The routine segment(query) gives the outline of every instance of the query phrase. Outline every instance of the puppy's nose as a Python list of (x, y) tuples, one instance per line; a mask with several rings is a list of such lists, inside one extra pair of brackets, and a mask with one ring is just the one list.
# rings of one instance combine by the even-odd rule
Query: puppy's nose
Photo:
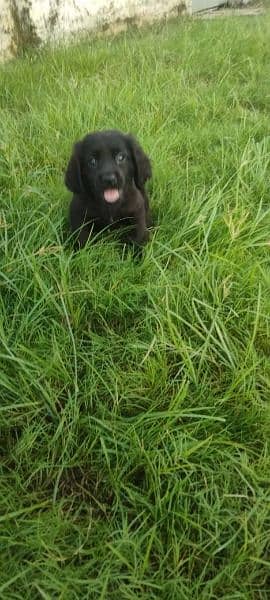
[(111, 173), (106, 173), (101, 176), (101, 180), (103, 185), (109, 187), (117, 187), (117, 178), (115, 174)]

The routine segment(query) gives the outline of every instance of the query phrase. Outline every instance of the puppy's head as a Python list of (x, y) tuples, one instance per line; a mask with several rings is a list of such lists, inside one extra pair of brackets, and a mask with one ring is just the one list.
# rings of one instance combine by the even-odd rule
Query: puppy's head
[(68, 165), (65, 177), (65, 185), (74, 193), (84, 193), (105, 204), (115, 204), (121, 200), (128, 185), (134, 183), (141, 190), (147, 179), (151, 177), (151, 167), (149, 159), (137, 142), (131, 135), (126, 135), (116, 130), (91, 133), (74, 145), (73, 152)]

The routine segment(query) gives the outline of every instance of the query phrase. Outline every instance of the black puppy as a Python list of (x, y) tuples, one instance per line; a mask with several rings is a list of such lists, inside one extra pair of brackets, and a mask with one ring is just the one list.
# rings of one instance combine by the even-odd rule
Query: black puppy
[(131, 234), (129, 239), (137, 244), (144, 244), (149, 238), (149, 232), (147, 227), (151, 225), (151, 219), (148, 198), (144, 187), (146, 182), (152, 175), (150, 161), (136, 140), (131, 135), (127, 135), (115, 130), (90, 133), (74, 145), (73, 152), (68, 165), (65, 177), (65, 183), (68, 189), (74, 193), (70, 207), (70, 217), (71, 229), (78, 232), (78, 240), (80, 247), (84, 246), (92, 229), (98, 231), (109, 225), (127, 224), (132, 226)]

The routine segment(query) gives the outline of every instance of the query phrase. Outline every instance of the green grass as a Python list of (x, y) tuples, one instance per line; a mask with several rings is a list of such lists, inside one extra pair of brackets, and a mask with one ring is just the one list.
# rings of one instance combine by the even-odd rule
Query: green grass
[[(196, 600), (268, 600), (270, 592), (270, 458), (270, 206), (270, 15), (261, 17), (206, 21), (181, 21), (98, 41), (86, 40), (70, 48), (47, 49), (1, 67), (0, 110), (0, 289), (0, 429), (0, 599)], [(135, 133), (153, 160), (154, 176), (150, 191), (155, 223), (152, 238), (141, 261), (135, 261), (109, 233), (76, 254), (67, 239), (68, 193), (63, 186), (63, 174), (73, 141), (92, 129), (115, 127)]]

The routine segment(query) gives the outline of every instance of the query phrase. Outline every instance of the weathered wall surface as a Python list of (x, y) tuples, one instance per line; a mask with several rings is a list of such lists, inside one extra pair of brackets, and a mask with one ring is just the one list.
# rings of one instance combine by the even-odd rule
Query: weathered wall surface
[(0, 0), (0, 57), (5, 58), (27, 47), (41, 44), (42, 42), (58, 40), (76, 33), (97, 30), (122, 29), (129, 24), (138, 24), (180, 14), (184, 12), (190, 12), (191, 0), (60, 0)]
[(8, 58), (12, 55), (13, 51), (12, 42), (12, 37), (13, 21), (11, 13), (11, 7), (7, 0), (0, 0), (0, 60), (3, 59)]

